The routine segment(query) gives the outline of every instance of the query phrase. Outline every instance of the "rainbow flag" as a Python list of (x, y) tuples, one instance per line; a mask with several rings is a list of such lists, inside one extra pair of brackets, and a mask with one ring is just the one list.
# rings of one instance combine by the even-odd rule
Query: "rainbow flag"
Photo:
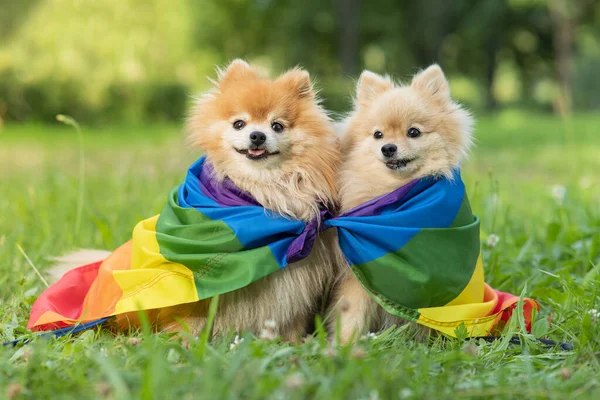
[[(454, 337), (456, 328), (464, 324), (469, 336), (486, 336), (491, 334), (500, 321), (507, 321), (519, 298), (511, 294), (495, 290), (485, 283), (480, 244), (480, 221), (472, 212), (459, 171), (455, 170), (451, 179), (430, 177), (414, 181), (392, 192), (368, 202), (326, 222), (328, 226), (337, 227), (340, 247), (354, 274), (373, 299), (389, 313), (434, 329)], [(540, 309), (534, 300), (524, 298), (524, 315), (530, 329), (533, 308)]]
[[(39, 296), (33, 306), (27, 328), (37, 331), (46, 331), (99, 320), (122, 313), (165, 307), (197, 301), (242, 288), (309, 255), (319, 231), (330, 228), (337, 229), (340, 247), (359, 281), (378, 303), (390, 313), (427, 326), (452, 336), (457, 327), (464, 323), (470, 336), (489, 335), (501, 320), (507, 320), (519, 297), (493, 290), (484, 283), (479, 240), (479, 220), (472, 214), (459, 172), (451, 179), (420, 179), (336, 217), (324, 209), (319, 217), (309, 223), (288, 219), (265, 209), (247, 193), (240, 190), (229, 180), (217, 181), (212, 167), (204, 157), (192, 165), (183, 184), (172, 190), (161, 214), (141, 222), (134, 229), (132, 239), (117, 249), (105, 260), (72, 270)], [(532, 308), (539, 308), (535, 301), (526, 299), (524, 313), (530, 324)]]

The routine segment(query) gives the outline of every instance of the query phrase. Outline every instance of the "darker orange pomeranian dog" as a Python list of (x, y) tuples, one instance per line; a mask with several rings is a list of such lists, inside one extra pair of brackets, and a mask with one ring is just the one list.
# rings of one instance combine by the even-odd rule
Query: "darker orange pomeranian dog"
[[(320, 216), (320, 206), (337, 203), (336, 176), (340, 155), (338, 140), (329, 117), (319, 104), (308, 73), (296, 67), (275, 79), (262, 78), (254, 67), (241, 60), (236, 60), (220, 72), (213, 88), (198, 98), (192, 108), (187, 125), (190, 145), (206, 154), (208, 162), (213, 165), (216, 179), (229, 179), (241, 189), (249, 193), (264, 207), (283, 216), (308, 222)], [(281, 336), (285, 340), (294, 340), (301, 336), (318, 310), (324, 294), (330, 286), (335, 275), (337, 262), (332, 261), (335, 234), (325, 233), (318, 240), (309, 256), (246, 287), (221, 296), (213, 328), (215, 333), (225, 332), (231, 329), (261, 332), (267, 320), (273, 335)], [(205, 325), (210, 299), (198, 302), (149, 311), (148, 317), (158, 331), (175, 332), (187, 329), (196, 336)], [(96, 252), (83, 251), (64, 258), (67, 263), (80, 265), (105, 258)], [(117, 317), (117, 324), (123, 329), (138, 324), (137, 315), (126, 314)], [(58, 268), (63, 271), (69, 267), (64, 265)]]

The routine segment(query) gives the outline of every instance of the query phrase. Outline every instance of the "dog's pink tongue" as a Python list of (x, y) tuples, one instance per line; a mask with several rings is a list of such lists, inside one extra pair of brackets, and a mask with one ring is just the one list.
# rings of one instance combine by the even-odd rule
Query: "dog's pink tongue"
[(265, 153), (265, 149), (248, 149), (248, 153), (253, 156), (259, 156)]

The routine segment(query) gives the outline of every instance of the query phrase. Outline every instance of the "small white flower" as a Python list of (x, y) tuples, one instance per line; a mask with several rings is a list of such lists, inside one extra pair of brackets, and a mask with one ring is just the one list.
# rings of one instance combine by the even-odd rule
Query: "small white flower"
[(273, 320), (267, 320), (264, 322), (264, 326), (267, 328), (275, 329), (276, 327), (276, 322)]
[(600, 316), (600, 311), (596, 309), (590, 309), (588, 312), (591, 317), (592, 321), (595, 323), (598, 319)]
[(277, 337), (277, 335), (274, 330), (268, 329), (267, 330), (266, 328), (262, 330), (259, 336), (260, 339), (267, 340), (271, 341), (276, 339)]
[(488, 198), (488, 206), (495, 210), (499, 208), (501, 203), (501, 200), (499, 195), (497, 194), (499, 193), (492, 193)]
[(564, 200), (567, 191), (565, 186), (563, 185), (554, 185), (551, 190), (552, 196), (554, 199), (558, 204), (562, 204)]
[(369, 394), (369, 400), (379, 400), (380, 398), (379, 394), (376, 390), (372, 390)]
[(400, 399), (404, 399), (412, 397), (414, 394), (414, 392), (409, 388), (402, 388), (404, 389), (400, 390), (399, 395)]
[(593, 179), (588, 176), (582, 176), (579, 181), (579, 186), (584, 190), (589, 188), (592, 187), (593, 183)]
[(491, 248), (495, 248), (499, 242), (500, 240), (499, 236), (495, 234), (490, 234), (488, 237), (487, 242), (487, 246)]
[(273, 320), (266, 320), (264, 323), (264, 327), (261, 332), (259, 336), (260, 339), (269, 340), (273, 340), (277, 338), (276, 326), (276, 322)]
[(366, 335), (362, 336), (362, 339), (371, 339), (373, 340), (378, 338), (378, 335), (376, 333), (372, 332), (368, 332)]
[(244, 341), (244, 339), (239, 337), (240, 336), (236, 334), (232, 342), (229, 347), (230, 349), (231, 350), (232, 350)]

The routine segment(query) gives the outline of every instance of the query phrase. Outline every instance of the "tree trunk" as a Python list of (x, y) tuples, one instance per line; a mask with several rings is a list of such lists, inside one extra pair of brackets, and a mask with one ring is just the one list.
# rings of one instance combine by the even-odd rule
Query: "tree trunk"
[(531, 103), (533, 98), (533, 80), (531, 75), (528, 70), (524, 55), (518, 52), (515, 55), (515, 61), (519, 74), (521, 86), (521, 101), (527, 104)]
[(487, 36), (485, 40), (485, 68), (484, 72), (485, 86), (485, 106), (488, 111), (493, 111), (498, 109), (498, 103), (494, 93), (494, 86), (498, 63), (497, 54), (502, 44), (502, 40), (506, 23), (508, 8), (507, 0), (496, 0), (493, 4), (487, 3), (480, 11), (481, 18), (485, 19), (487, 27)]
[(549, 3), (550, 11), (554, 27), (553, 33), (554, 37), (554, 43), (556, 70), (557, 79), (559, 87), (559, 92), (555, 99), (554, 106), (556, 112), (563, 113), (567, 113), (571, 112), (572, 94), (571, 69), (573, 50), (573, 40), (575, 23), (575, 19), (573, 14), (569, 8), (568, 0), (551, 0)]
[(492, 111), (498, 109), (498, 104), (494, 92), (494, 85), (497, 68), (497, 61), (496, 56), (499, 46), (499, 38), (495, 31), (490, 34), (487, 42), (486, 51), (486, 59), (485, 82), (486, 99), (485, 104), (487, 110)]
[(358, 12), (360, 0), (337, 0), (338, 4), (341, 28), (340, 47), (340, 56), (342, 68), (342, 72), (346, 75), (352, 75), (356, 74), (359, 68), (358, 41)]

